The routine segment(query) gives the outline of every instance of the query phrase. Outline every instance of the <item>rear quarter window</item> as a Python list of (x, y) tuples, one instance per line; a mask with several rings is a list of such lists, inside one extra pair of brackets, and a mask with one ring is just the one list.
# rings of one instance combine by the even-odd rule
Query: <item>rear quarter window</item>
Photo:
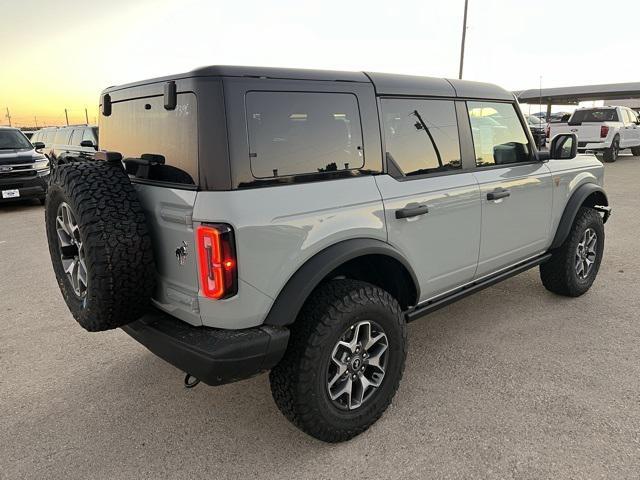
[(249, 139), (251, 172), (255, 178), (264, 179), (295, 175), (313, 174), (356, 170), (364, 167), (364, 158), (359, 108), (356, 96), (348, 93), (276, 92), (251, 91), (246, 94), (246, 111)]
[(120, 152), (124, 158), (139, 158), (144, 154), (162, 155), (166, 163), (161, 166), (154, 166), (148, 169), (127, 165), (127, 172), (134, 177), (153, 181), (191, 185), (195, 185), (198, 180), (197, 106), (195, 93), (179, 93), (176, 108), (172, 110), (165, 110), (163, 96), (113, 102), (111, 116), (101, 116), (100, 125), (100, 149)]

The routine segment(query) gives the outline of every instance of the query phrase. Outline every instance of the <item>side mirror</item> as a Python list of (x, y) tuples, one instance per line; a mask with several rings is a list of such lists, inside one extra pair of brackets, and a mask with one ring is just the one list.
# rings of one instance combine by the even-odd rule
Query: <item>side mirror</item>
[(96, 148), (97, 150), (96, 146), (93, 141), (89, 140), (83, 140), (82, 142), (81, 140), (80, 146), (86, 148)]
[(45, 144), (42, 142), (35, 142), (33, 145), (36, 151), (37, 150), (41, 150), (45, 148)]
[(571, 159), (576, 157), (578, 144), (577, 137), (575, 134), (558, 134), (551, 141), (549, 149), (549, 153), (550, 159)]

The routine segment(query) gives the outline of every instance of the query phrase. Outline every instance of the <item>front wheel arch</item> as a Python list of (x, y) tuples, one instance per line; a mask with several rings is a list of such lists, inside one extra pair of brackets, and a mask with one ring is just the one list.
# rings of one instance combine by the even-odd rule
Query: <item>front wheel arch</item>
[(558, 248), (563, 244), (567, 237), (575, 220), (577, 213), (581, 207), (588, 207), (593, 208), (597, 206), (603, 206), (607, 207), (609, 203), (603, 188), (594, 183), (586, 183), (577, 188), (568, 201), (559, 223), (552, 243), (550, 249), (554, 249)]

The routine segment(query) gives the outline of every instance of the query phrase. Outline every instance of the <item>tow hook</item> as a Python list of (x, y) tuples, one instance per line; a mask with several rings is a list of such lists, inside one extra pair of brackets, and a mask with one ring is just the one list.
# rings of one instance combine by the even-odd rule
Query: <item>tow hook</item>
[(184, 379), (184, 384), (185, 388), (190, 389), (196, 387), (200, 382), (200, 380), (194, 376), (188, 373), (186, 373), (186, 375)]

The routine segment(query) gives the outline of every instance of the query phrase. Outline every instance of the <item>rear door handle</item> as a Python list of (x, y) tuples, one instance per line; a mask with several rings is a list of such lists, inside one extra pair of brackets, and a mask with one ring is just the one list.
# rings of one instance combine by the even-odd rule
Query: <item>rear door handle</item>
[(510, 191), (505, 189), (500, 189), (502, 190), (498, 190), (491, 192), (487, 193), (487, 200), (491, 200), (490, 201), (508, 197), (510, 196)]
[(396, 219), (410, 218), (418, 216), (423, 215), (429, 212), (428, 205), (412, 205), (395, 211), (395, 215)]

